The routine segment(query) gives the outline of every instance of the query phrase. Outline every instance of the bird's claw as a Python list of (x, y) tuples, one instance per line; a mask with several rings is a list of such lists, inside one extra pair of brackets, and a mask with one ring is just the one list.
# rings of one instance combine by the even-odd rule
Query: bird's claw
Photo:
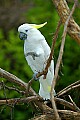
[(35, 73), (33, 74), (33, 78), (35, 81), (39, 80), (39, 76), (38, 78), (37, 75), (39, 73)]

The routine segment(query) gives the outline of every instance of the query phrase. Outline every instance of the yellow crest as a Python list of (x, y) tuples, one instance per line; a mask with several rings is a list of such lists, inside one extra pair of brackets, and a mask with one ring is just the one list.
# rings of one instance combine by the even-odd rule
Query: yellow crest
[(34, 28), (39, 29), (40, 28), (47, 24), (47, 22), (44, 23), (39, 25), (33, 24), (29, 24)]

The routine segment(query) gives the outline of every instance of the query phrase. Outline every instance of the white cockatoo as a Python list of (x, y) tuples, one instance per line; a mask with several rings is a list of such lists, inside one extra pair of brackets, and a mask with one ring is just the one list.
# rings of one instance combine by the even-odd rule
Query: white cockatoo
[[(24, 40), (24, 54), (29, 66), (30, 66), (33, 72), (35, 73), (42, 72), (44, 69), (47, 63), (47, 60), (49, 56), (51, 51), (49, 46), (46, 41), (45, 38), (38, 29), (44, 26), (47, 22), (44, 23), (39, 25), (33, 24), (28, 24), (26, 23), (20, 26), (19, 26), (18, 30), (20, 39), (23, 40)], [(39, 94), (42, 98), (48, 100), (46, 99), (50, 99), (50, 94), (51, 86), (54, 75), (54, 62), (52, 59), (51, 64), (48, 70), (48, 72), (46, 78), (47, 79), (43, 79), (43, 74), (39, 79), (40, 85)]]

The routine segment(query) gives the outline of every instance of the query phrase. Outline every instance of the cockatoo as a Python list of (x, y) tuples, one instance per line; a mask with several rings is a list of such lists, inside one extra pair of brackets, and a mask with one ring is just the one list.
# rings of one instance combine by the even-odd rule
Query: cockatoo
[[(31, 68), (34, 73), (35, 75), (35, 73), (42, 72), (44, 69), (47, 63), (47, 60), (49, 56), (51, 51), (49, 46), (46, 41), (45, 38), (38, 29), (44, 26), (47, 22), (44, 23), (39, 25), (33, 24), (26, 24), (28, 23), (22, 24), (22, 25), (18, 27), (19, 37), (22, 40), (24, 40), (24, 54), (29, 66), (31, 67)], [(42, 98), (48, 100), (46, 99), (50, 99), (50, 94), (51, 86), (54, 75), (54, 62), (52, 59), (51, 64), (48, 70), (48, 72), (46, 78), (47, 79), (43, 79), (43, 74), (39, 79), (40, 85), (39, 94)]]

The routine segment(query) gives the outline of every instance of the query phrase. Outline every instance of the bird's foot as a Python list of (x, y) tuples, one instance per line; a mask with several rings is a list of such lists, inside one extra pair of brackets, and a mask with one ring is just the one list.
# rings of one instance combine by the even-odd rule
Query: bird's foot
[(39, 73), (34, 73), (33, 75), (33, 79), (36, 81), (40, 80), (39, 79), (39, 77), (37, 77), (37, 74)]

